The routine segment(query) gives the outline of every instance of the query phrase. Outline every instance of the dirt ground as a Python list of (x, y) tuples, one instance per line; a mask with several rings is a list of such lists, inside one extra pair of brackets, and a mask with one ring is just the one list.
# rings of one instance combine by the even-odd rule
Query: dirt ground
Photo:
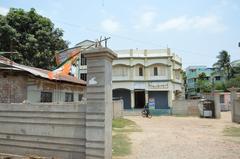
[(233, 138), (224, 136), (223, 132), (224, 128), (229, 127), (240, 127), (240, 124), (235, 124), (231, 122), (231, 117), (230, 112), (225, 112), (221, 114), (221, 119), (203, 119), (196, 117), (178, 117), (168, 116), (154, 117), (151, 119), (143, 118), (139, 116), (133, 117), (126, 117), (126, 118), (134, 121), (142, 128), (143, 132), (134, 132), (129, 134), (132, 144), (132, 152), (130, 156), (123, 157), (117, 159), (240, 159), (240, 142), (232, 141)]

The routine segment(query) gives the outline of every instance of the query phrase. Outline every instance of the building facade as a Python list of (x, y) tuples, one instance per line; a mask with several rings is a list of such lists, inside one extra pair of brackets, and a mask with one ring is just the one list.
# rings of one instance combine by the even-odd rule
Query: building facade
[[(153, 105), (155, 109), (169, 109), (172, 105), (172, 100), (181, 96), (184, 90), (183, 86), (182, 73), (182, 59), (171, 51), (168, 47), (167, 49), (145, 50), (124, 50), (114, 51), (118, 56), (117, 60), (113, 60), (113, 72), (112, 76), (113, 88), (113, 99), (117, 99), (121, 98), (124, 102), (124, 108), (127, 109), (143, 108), (145, 104), (149, 102)], [(86, 81), (87, 73), (87, 62), (83, 54), (81, 54), (77, 63), (77, 68), (73, 73), (78, 78)], [(95, 42), (89, 40), (85, 40), (75, 45), (75, 47), (79, 47), (85, 50), (91, 46), (95, 44)]]
[(153, 50), (125, 50), (115, 51), (118, 55), (118, 59), (113, 61), (113, 98), (122, 98), (124, 102), (124, 108), (127, 109), (143, 108), (145, 104), (149, 102), (149, 103), (154, 105), (155, 109), (168, 109), (172, 106), (172, 101), (180, 95), (183, 89), (182, 86), (182, 82), (183, 82), (181, 73), (182, 69), (182, 61), (180, 57), (171, 52), (169, 48), (165, 49)]
[(48, 75), (49, 71), (47, 70), (27, 66), (18, 64), (13, 62), (6, 58), (0, 56), (0, 103), (20, 103), (27, 102), (31, 103), (52, 102), (75, 102), (80, 101), (85, 98), (85, 94), (86, 82), (84, 81), (68, 75), (60, 75), (54, 79), (50, 79)]
[(224, 77), (214, 71), (214, 68), (210, 68), (206, 66), (190, 66), (186, 68), (186, 93), (188, 98), (190, 98), (199, 96), (198, 91), (198, 89), (197, 80), (200, 74), (204, 73), (206, 76), (206, 81), (208, 81), (210, 83), (215, 82), (213, 83), (222, 82), (224, 79)]

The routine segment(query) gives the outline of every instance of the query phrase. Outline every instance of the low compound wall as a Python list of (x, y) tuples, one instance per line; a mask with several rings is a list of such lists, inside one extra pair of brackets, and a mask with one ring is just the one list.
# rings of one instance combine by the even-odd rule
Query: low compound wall
[(124, 117), (123, 116), (123, 110), (124, 112), (123, 107), (123, 100), (113, 100), (113, 119), (120, 118)]
[(48, 157), (53, 157), (63, 159), (112, 159), (112, 60), (117, 57), (112, 51), (106, 48), (96, 48), (85, 52), (84, 52), (87, 59), (87, 80), (87, 99), (86, 103), (68, 103), (56, 104), (52, 103), (38, 104), (0, 104), (0, 153), (9, 153), (19, 155), (33, 154)]
[(176, 115), (191, 116), (198, 116), (200, 115), (198, 107), (199, 100), (174, 100), (173, 102), (172, 111), (172, 115)]
[[(84, 158), (85, 154), (85, 121), (93, 122), (93, 119), (85, 119), (86, 115), (85, 110), (87, 105), (83, 103), (72, 103), (56, 104), (50, 103), (48, 104), (0, 104), (0, 151), (6, 153), (11, 153), (24, 155), (29, 154), (36, 154), (44, 156), (50, 156), (62, 158), (78, 158), (76, 157)], [(99, 114), (91, 114), (95, 116)]]

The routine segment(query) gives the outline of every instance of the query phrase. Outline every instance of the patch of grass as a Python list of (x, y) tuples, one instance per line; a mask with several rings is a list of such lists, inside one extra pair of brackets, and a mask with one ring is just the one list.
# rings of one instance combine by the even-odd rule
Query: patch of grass
[(135, 122), (127, 119), (121, 118), (117, 119), (114, 119), (112, 123), (113, 135), (112, 145), (113, 147), (113, 156), (125, 156), (130, 154), (131, 152), (131, 144), (130, 140), (128, 136), (129, 133), (134, 132), (138, 132), (142, 130), (137, 126)]
[(134, 125), (136, 125), (135, 122), (132, 121), (127, 119), (121, 118), (117, 118), (119, 119), (114, 119), (112, 122), (112, 127), (115, 128), (123, 128), (127, 126)]
[(113, 156), (125, 156), (130, 154), (131, 152), (131, 141), (130, 143), (129, 139), (126, 134), (115, 134), (117, 135), (113, 135), (113, 144), (112, 142), (113, 150)]
[(227, 127), (229, 128), (225, 128), (224, 131), (223, 130), (225, 136), (240, 137), (240, 127)]
[(114, 119), (112, 123), (112, 125), (113, 131), (118, 132), (140, 132), (141, 130), (136, 124), (135, 122), (127, 119), (121, 118), (117, 119)]

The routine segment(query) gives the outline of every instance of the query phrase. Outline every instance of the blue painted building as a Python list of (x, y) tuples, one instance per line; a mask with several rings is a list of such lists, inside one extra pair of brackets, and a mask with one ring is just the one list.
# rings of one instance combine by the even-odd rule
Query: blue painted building
[(200, 74), (205, 73), (206, 77), (206, 80), (210, 82), (208, 83), (215, 82), (222, 82), (224, 80), (223, 76), (222, 76), (213, 69), (215, 68), (210, 68), (206, 66), (190, 66), (186, 68), (186, 93), (188, 98), (197, 97), (199, 96), (198, 91), (197, 80)]

